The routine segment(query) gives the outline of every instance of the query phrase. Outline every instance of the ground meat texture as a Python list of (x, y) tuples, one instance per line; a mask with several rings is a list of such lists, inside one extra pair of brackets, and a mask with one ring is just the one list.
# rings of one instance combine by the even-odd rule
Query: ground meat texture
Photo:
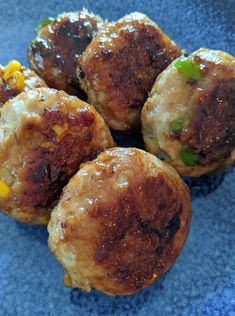
[(66, 273), (65, 280), (66, 286), (79, 287), (87, 291), (94, 287), (110, 295), (123, 295), (132, 294), (149, 285), (159, 278), (173, 263), (183, 245), (188, 232), (190, 217), (190, 199), (188, 189), (173, 168), (162, 162), (152, 155), (138, 149), (117, 147), (103, 152), (93, 161), (83, 166), (66, 187), (59, 203), (52, 213), (52, 217), (49, 226), (49, 245), (52, 251), (63, 266)]
[(76, 71), (77, 57), (81, 55), (97, 32), (99, 30), (103, 28), (104, 24), (101, 18), (91, 13), (84, 9), (84, 10), (74, 13), (65, 13), (59, 16), (50, 24), (41, 29), (36, 38), (29, 47), (28, 55), (30, 65), (47, 83), (50, 87), (63, 90), (70, 94), (78, 96), (82, 99), (86, 98), (84, 92), (80, 89), (79, 82), (75, 75)]
[[(199, 176), (212, 172), (224, 170), (234, 162), (235, 158), (235, 61), (234, 57), (224, 52), (202, 48), (188, 56), (182, 57), (168, 66), (155, 82), (149, 97), (143, 108), (141, 115), (142, 121), (142, 129), (145, 147), (148, 151), (160, 157), (173, 165), (182, 176)], [(190, 79), (190, 75), (195, 77)]]
[(112, 129), (117, 130), (126, 130), (138, 128), (140, 121), (140, 111), (146, 100), (156, 77), (176, 58), (181, 55), (180, 49), (150, 20), (145, 15), (138, 13), (134, 13), (122, 19), (115, 23), (109, 24), (105, 31), (99, 32), (78, 60), (78, 75), (80, 75), (81, 85), (88, 97), (89, 102), (94, 105), (101, 114)]
[(113, 141), (110, 133), (102, 118), (91, 106), (75, 97), (70, 97), (64, 92), (52, 89), (45, 88), (21, 94), (4, 105), (0, 122), (0, 179), (11, 189), (7, 196), (0, 195), (0, 209), (13, 218), (27, 223), (46, 224), (64, 186), (79, 168), (81, 163), (93, 159), (106, 148), (113, 146)]

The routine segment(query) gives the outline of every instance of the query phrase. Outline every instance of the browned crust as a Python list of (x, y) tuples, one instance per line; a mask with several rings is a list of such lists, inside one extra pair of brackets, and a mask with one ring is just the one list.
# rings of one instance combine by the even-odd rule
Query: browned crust
[[(115, 204), (111, 203), (105, 205), (91, 211), (89, 216), (102, 218), (102, 228), (97, 240), (94, 260), (99, 264), (103, 266), (107, 272), (107, 279), (117, 285), (117, 294), (121, 289), (122, 293), (133, 293), (151, 283), (164, 272), (166, 267), (172, 260), (172, 254), (174, 237), (180, 226), (180, 218), (183, 210), (182, 201), (180, 201), (177, 192), (173, 192), (171, 188), (164, 179), (164, 176), (160, 175), (157, 177), (150, 177), (145, 179), (137, 185), (133, 186), (119, 197)], [(152, 278), (155, 273), (156, 277)]]
[[(102, 19), (99, 17), (87, 12), (86, 10), (75, 13), (67, 13), (60, 16), (51, 24), (43, 28), (39, 33), (36, 41), (31, 44), (28, 52), (29, 62), (32, 68), (41, 76), (42, 76), (50, 87), (63, 90), (71, 94), (76, 95), (82, 99), (85, 99), (85, 94), (80, 88), (79, 83), (75, 75), (76, 73), (76, 63), (77, 57), (81, 55), (97, 32), (103, 25)], [(57, 68), (59, 72), (56, 76), (53, 72), (53, 68)]]
[[(42, 119), (40, 132), (44, 137), (44, 141), (50, 144), (49, 148), (40, 147), (30, 152), (26, 152), (27, 160), (24, 169), (19, 178), (24, 184), (21, 194), (20, 204), (27, 205), (34, 208), (41, 207), (48, 207), (51, 209), (55, 204), (60, 194), (62, 189), (69, 179), (78, 169), (81, 162), (94, 159), (97, 154), (104, 149), (95, 144), (89, 148), (89, 152), (87, 156), (86, 149), (90, 145), (92, 138), (91, 126), (94, 124), (94, 114), (87, 111), (81, 112), (74, 115), (64, 115), (63, 111), (55, 110), (45, 110)], [(67, 131), (58, 138), (53, 129), (54, 124), (62, 126), (67, 126)], [(34, 129), (34, 126), (25, 126), (25, 132), (30, 134), (30, 128)]]
[[(149, 175), (140, 155), (130, 159), (129, 164), (129, 172), (124, 174), (128, 177), (129, 187), (117, 192), (111, 184), (115, 179), (115, 173), (126, 169), (126, 162), (122, 165), (119, 159), (113, 158), (116, 149), (108, 150), (109, 156), (104, 154), (91, 163), (93, 172), (99, 174), (97, 183), (93, 178), (90, 179), (88, 192), (79, 190), (79, 194), (89, 197), (90, 188), (97, 187), (97, 202), (84, 211), (79, 219), (71, 206), (67, 205), (66, 198), (61, 202), (65, 213), (61, 212), (63, 220), (60, 225), (63, 231), (63, 237), (56, 245), (55, 253), (59, 260), (62, 253), (58, 248), (65, 244), (80, 252), (87, 251), (87, 259), (85, 258), (87, 270), (92, 269), (92, 274), (96, 269), (103, 272), (98, 273), (89, 280), (92, 286), (110, 295), (130, 295), (142, 289), (156, 281), (164, 272), (170, 268), (181, 250), (187, 236), (191, 214), (190, 209), (190, 199), (188, 188), (178, 176), (168, 174), (160, 170), (154, 175)], [(80, 181), (79, 177), (73, 181), (75, 186)], [(85, 265), (82, 260), (82, 264), (78, 259), (77, 264), (78, 272), (80, 264)], [(72, 196), (76, 205), (76, 197)], [(81, 248), (86, 244), (86, 250)], [(65, 196), (69, 196), (65, 189)], [(50, 235), (53, 230), (50, 226)], [(146, 160), (149, 158), (146, 152)], [(71, 255), (67, 253), (67, 258)], [(99, 166), (100, 161), (103, 165)], [(107, 197), (102, 199), (101, 196)], [(88, 251), (92, 248), (91, 253)]]
[[(114, 129), (118, 129), (112, 121), (117, 121), (117, 125), (120, 125), (120, 129), (136, 128), (139, 124), (139, 113), (158, 74), (162, 72), (174, 59), (181, 55), (180, 49), (163, 34), (159, 28), (153, 24), (142, 21), (134, 20), (130, 22), (118, 22), (108, 27), (105, 32), (99, 33), (93, 40), (86, 51), (78, 61), (80, 69), (81, 84), (88, 96), (89, 101), (96, 106), (108, 123)], [(99, 98), (99, 92), (104, 93), (106, 97), (102, 102)], [(91, 88), (96, 95), (96, 101), (90, 97)], [(131, 112), (134, 112), (133, 117), (131, 117)]]

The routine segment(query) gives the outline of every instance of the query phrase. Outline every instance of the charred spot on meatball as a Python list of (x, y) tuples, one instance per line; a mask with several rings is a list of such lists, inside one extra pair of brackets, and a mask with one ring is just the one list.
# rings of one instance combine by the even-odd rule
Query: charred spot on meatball
[[(30, 154), (25, 166), (26, 173), (22, 175), (21, 181), (27, 184), (23, 189), (21, 203), (35, 207), (47, 207), (54, 206), (62, 189), (77, 169), (78, 171), (80, 163), (88, 160), (93, 159), (97, 153), (97, 149), (102, 150), (98, 147), (93, 147), (87, 156), (86, 149), (92, 139), (92, 133), (90, 129), (95, 120), (95, 115), (87, 110), (76, 114), (67, 116), (61, 110), (49, 110), (45, 109), (42, 117), (41, 128), (41, 134), (45, 136), (45, 141), (50, 144), (50, 148), (45, 148), (41, 147), (35, 150)], [(81, 136), (81, 129), (83, 132)]]

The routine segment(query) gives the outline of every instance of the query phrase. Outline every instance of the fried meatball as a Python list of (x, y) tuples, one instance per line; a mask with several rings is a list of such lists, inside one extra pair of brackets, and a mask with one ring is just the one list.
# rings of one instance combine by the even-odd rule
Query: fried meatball
[(42, 88), (21, 93), (13, 99), (5, 103), (1, 111), (0, 124), (0, 210), (19, 221), (36, 224), (47, 224), (51, 211), (54, 207), (64, 186), (77, 171), (82, 162), (94, 159), (98, 153), (109, 147), (113, 146), (113, 141), (109, 130), (101, 116), (97, 113), (93, 107), (75, 97), (69, 96), (65, 92), (47, 88)]
[(40, 24), (38, 28), (38, 34), (36, 38), (29, 47), (28, 56), (30, 65), (47, 83), (50, 87), (65, 91), (70, 94), (80, 97), (81, 99), (85, 99), (85, 94), (80, 88), (78, 79), (76, 77), (76, 60), (78, 56), (80, 56), (97, 32), (99, 30), (104, 26), (104, 22), (100, 17), (88, 12), (87, 10), (83, 9), (84, 10), (74, 13), (65, 13), (54, 19), (47, 19)]
[(81, 86), (87, 94), (89, 102), (96, 107), (98, 111), (104, 118), (111, 128), (115, 130), (122, 130), (137, 129), (139, 126), (141, 109), (145, 102), (155, 80), (157, 75), (165, 69), (171, 61), (181, 55), (181, 51), (171, 39), (167, 36), (146, 16), (140, 13), (133, 13), (114, 23), (110, 24), (105, 30), (97, 34), (80, 58), (78, 58), (78, 75), (81, 81)]
[(51, 220), (48, 227), (49, 233), (49, 247), (63, 266), (65, 271), (65, 285), (73, 287), (79, 287), (88, 292), (93, 287), (110, 295), (130, 295), (151, 284), (170, 268), (178, 255), (185, 241), (188, 232), (191, 213), (190, 208), (190, 197), (187, 187), (173, 168), (150, 154), (136, 148), (121, 148), (117, 147), (103, 152), (93, 161), (82, 165), (81, 169), (69, 182), (65, 188), (57, 207), (53, 210)]
[(223, 169), (232, 163), (235, 159), (235, 58), (224, 52), (202, 48), (188, 56), (181, 57), (170, 65), (157, 79), (152, 89), (151, 94), (142, 111), (142, 127), (145, 146), (148, 151), (166, 160), (175, 167), (181, 175), (196, 176)]
[(0, 109), (4, 103), (13, 98), (17, 95), (23, 91), (28, 91), (28, 90), (42, 87), (46, 87), (45, 82), (34, 72), (21, 65), (19, 61), (11, 60), (5, 67), (0, 64)]

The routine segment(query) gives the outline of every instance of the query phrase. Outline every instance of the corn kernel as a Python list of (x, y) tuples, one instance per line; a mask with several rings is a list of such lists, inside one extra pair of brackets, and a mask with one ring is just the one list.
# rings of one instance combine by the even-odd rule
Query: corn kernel
[(72, 283), (71, 284), (71, 279), (68, 274), (65, 274), (64, 278), (64, 282), (65, 286), (70, 287), (71, 287)]
[(8, 85), (11, 89), (15, 89), (19, 90), (19, 91), (23, 89), (25, 85), (25, 80), (24, 76), (21, 72), (17, 71), (13, 74), (13, 77), (7, 80)]
[(51, 147), (51, 143), (49, 142), (43, 142), (42, 144), (41, 142), (41, 147), (46, 148), (50, 148)]
[(7, 82), (8, 85), (11, 89), (15, 89), (16, 87), (16, 80), (13, 76), (13, 78), (10, 78)]
[(4, 70), (2, 66), (0, 64), (0, 77), (2, 77), (4, 72)]
[(10, 192), (10, 188), (9, 187), (4, 181), (0, 179), (0, 197), (6, 198), (8, 196)]
[(13, 76), (13, 75), (16, 71), (20, 71), (21, 69), (21, 63), (19, 61), (13, 60), (11, 61), (10, 61), (7, 65), (4, 70), (3, 77), (4, 80), (6, 80)]
[(67, 124), (62, 127), (62, 126), (56, 124), (55, 126), (54, 124), (52, 128), (55, 133), (59, 136), (64, 133), (67, 129), (68, 128)]
[(16, 71), (14, 74), (16, 81), (16, 86), (17, 90), (22, 90), (24, 88), (25, 84), (25, 78), (23, 74), (19, 71)]
[(49, 215), (46, 215), (38, 217), (37, 222), (37, 224), (42, 225), (46, 225), (44, 226), (48, 225), (50, 218), (50, 216)]

